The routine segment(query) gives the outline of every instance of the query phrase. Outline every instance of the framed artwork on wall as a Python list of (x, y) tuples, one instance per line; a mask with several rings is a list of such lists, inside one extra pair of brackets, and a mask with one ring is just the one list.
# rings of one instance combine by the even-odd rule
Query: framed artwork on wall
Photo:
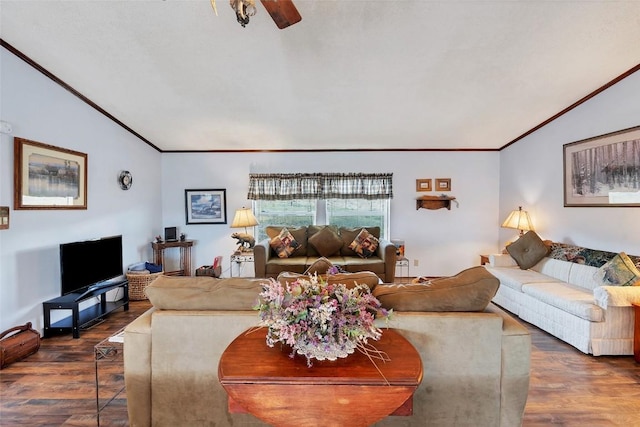
[(87, 209), (87, 154), (42, 143), (14, 137), (14, 209)]
[(226, 189), (185, 189), (185, 196), (186, 224), (227, 224), (226, 203)]
[(451, 191), (451, 179), (449, 178), (436, 178), (435, 181), (435, 190), (438, 191)]
[(7, 229), (9, 229), (9, 207), (7, 206), (0, 206), (0, 230)]
[(564, 207), (640, 207), (640, 126), (570, 143), (563, 145)]
[(432, 179), (416, 179), (416, 191), (421, 192), (428, 191), (432, 191)]

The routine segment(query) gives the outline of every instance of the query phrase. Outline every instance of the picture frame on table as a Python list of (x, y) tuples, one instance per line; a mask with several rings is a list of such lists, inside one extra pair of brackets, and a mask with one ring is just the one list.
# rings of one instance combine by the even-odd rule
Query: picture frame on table
[(563, 145), (563, 169), (564, 207), (640, 207), (640, 126), (627, 129), (569, 143)]
[(227, 224), (226, 194), (226, 189), (185, 189), (185, 204), (186, 224)]
[(36, 209), (45, 210), (87, 209), (87, 198), (88, 154), (38, 142), (16, 137), (14, 141), (14, 210)]

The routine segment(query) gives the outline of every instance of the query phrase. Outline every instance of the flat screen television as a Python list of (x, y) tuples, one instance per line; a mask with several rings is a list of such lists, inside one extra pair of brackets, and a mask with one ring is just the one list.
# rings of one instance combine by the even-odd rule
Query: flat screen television
[(106, 285), (123, 274), (122, 235), (90, 240), (60, 244), (61, 295), (72, 293), (83, 293)]

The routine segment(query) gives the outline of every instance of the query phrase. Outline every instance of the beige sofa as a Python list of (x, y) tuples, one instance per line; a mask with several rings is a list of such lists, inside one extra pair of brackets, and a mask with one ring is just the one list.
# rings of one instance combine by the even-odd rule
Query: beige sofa
[(395, 279), (396, 255), (396, 248), (390, 241), (380, 238), (380, 227), (365, 227), (373, 236), (379, 239), (378, 247), (372, 256), (365, 258), (358, 256), (349, 246), (363, 228), (348, 228), (322, 225), (318, 226), (313, 225), (307, 227), (287, 228), (300, 246), (287, 258), (278, 257), (269, 242), (281, 232), (282, 226), (269, 226), (264, 229), (269, 237), (257, 243), (254, 248), (255, 278), (275, 278), (282, 272), (304, 273), (310, 265), (320, 257), (325, 257), (334, 264), (349, 272), (370, 271), (376, 273), (383, 282), (393, 283)]
[[(126, 391), (130, 425), (134, 427), (147, 426), (261, 426), (266, 425), (250, 414), (229, 414), (226, 393), (218, 381), (218, 362), (223, 351), (235, 337), (258, 322), (258, 313), (249, 309), (260, 289), (260, 280), (250, 279), (179, 278), (165, 276), (148, 287), (147, 292), (154, 307), (127, 326), (125, 331), (124, 354)], [(397, 312), (389, 326), (398, 330), (415, 346), (422, 359), (424, 370), (423, 381), (414, 395), (413, 416), (390, 416), (375, 425), (382, 426), (517, 426), (521, 424), (528, 391), (530, 359), (530, 337), (526, 329), (502, 310), (490, 304), (483, 312)], [(312, 389), (308, 395), (298, 397), (312, 399)]]

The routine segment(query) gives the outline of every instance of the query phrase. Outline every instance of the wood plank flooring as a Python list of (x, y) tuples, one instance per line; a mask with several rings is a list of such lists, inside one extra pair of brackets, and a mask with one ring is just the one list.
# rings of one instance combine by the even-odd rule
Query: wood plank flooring
[[(530, 390), (523, 423), (524, 427), (555, 426), (601, 427), (614, 426), (640, 426), (640, 367), (631, 356), (601, 357), (588, 356), (531, 325), (525, 323), (532, 335), (532, 366)], [(44, 339), (39, 352), (0, 371), (0, 426), (96, 426), (94, 345), (123, 327), (149, 308), (148, 301), (133, 301), (129, 311), (118, 310), (107, 317), (104, 322), (81, 332), (79, 339), (72, 339), (70, 334)], [(123, 393), (101, 413), (100, 426), (127, 426), (126, 397)], [(116, 376), (112, 380), (122, 380)]]

